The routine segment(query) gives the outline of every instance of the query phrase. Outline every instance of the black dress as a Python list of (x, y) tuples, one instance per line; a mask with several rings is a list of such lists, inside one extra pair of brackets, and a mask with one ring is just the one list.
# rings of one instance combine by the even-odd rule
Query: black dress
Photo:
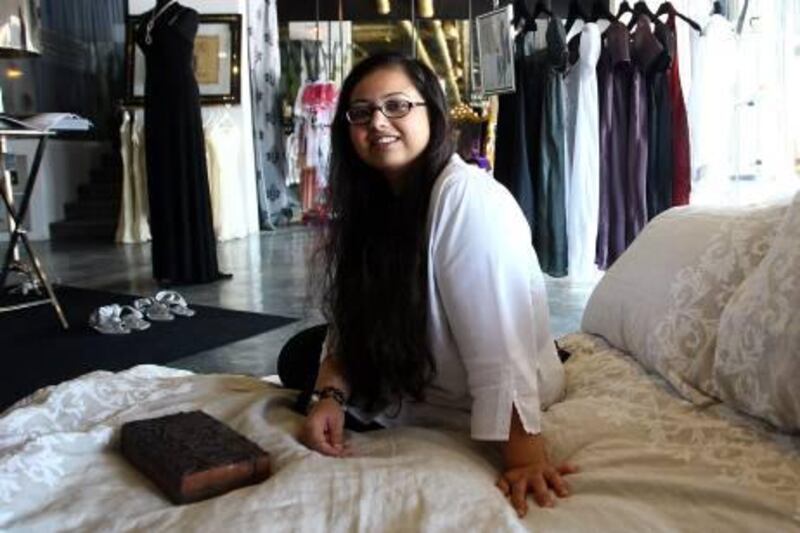
[(496, 130), (494, 177), (508, 189), (517, 201), (525, 216), (530, 227), (533, 228), (535, 204), (532, 181), (530, 175), (528, 157), (525, 100), (524, 96), (526, 79), (523, 70), (525, 33), (520, 33), (517, 37), (514, 60), (516, 91), (499, 95), (499, 106)]
[(666, 25), (659, 21), (655, 22), (655, 34), (651, 29), (649, 20), (642, 16), (639, 21), (632, 37), (634, 61), (646, 80), (646, 98), (648, 115), (646, 193), (648, 221), (672, 205), (673, 162), (674, 158), (672, 143), (672, 112), (667, 75), (671, 60), (669, 49), (666, 45), (669, 38), (664, 32), (670, 32)]
[(136, 41), (146, 59), (145, 103), (145, 141), (152, 242), (153, 277), (161, 282), (181, 284), (205, 283), (220, 279), (213, 226), (198, 87), (192, 68), (194, 40), (200, 18), (195, 10), (174, 3), (168, 6), (155, 21), (148, 44), (146, 37), (146, 26), (153, 14), (153, 10), (144, 14), (136, 31)]

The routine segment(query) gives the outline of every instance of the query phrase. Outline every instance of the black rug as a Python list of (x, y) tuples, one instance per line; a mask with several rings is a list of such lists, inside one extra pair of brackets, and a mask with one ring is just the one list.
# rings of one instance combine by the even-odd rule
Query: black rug
[(295, 322), (292, 318), (256, 313), (226, 310), (219, 308), (188, 304), (197, 314), (190, 318), (177, 317), (171, 322), (154, 322), (148, 330), (122, 335), (102, 335), (88, 326), (88, 319), (92, 311), (98, 307), (114, 303), (131, 304), (136, 296), (68, 287), (57, 287), (56, 293), (71, 325), (67, 332), (62, 329), (52, 306), (48, 304), (0, 314), (0, 351), (3, 368), (0, 389), (0, 411), (14, 402), (41, 387), (58, 383), (94, 370), (118, 371), (140, 364), (162, 364), (250, 337)]

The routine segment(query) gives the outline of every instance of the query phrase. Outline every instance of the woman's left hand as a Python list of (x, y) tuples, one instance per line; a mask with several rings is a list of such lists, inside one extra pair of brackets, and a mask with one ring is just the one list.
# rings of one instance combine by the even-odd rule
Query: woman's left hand
[(577, 467), (565, 462), (557, 466), (550, 462), (546, 449), (544, 437), (540, 434), (526, 434), (514, 409), (509, 440), (502, 446), (505, 466), (504, 471), (497, 482), (497, 486), (522, 518), (527, 512), (527, 494), (531, 493), (539, 506), (550, 507), (556, 505), (551, 491), (559, 497), (568, 497), (570, 490), (564, 476), (578, 471)]
[(532, 493), (534, 499), (540, 507), (551, 507), (555, 505), (555, 500), (551, 494), (551, 490), (559, 497), (567, 497), (569, 493), (569, 485), (562, 476), (578, 471), (576, 467), (567, 462), (554, 467), (546, 458), (543, 462), (535, 460), (528, 464), (509, 468), (504, 471), (497, 482), (497, 486), (510, 501), (520, 517), (524, 517), (528, 511), (527, 500), (527, 494)]

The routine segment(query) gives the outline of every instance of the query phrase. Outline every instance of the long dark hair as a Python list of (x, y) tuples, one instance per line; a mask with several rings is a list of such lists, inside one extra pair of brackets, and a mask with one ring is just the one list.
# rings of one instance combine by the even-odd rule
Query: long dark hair
[[(329, 184), (329, 205), (332, 218), (322, 250), (324, 261), (324, 291), (323, 310), (332, 328), (333, 351), (340, 361), (356, 402), (368, 408), (380, 407), (408, 395), (419, 401), (424, 397), (423, 390), (436, 373), (435, 361), (428, 345), (427, 328), (427, 213), (433, 184), (453, 153), (446, 100), (435, 74), (421, 62), (395, 53), (383, 53), (367, 58), (354, 67), (343, 84), (331, 130), (332, 145)], [(364, 77), (378, 69), (401, 68), (425, 101), (430, 124), (430, 141), (416, 161), (400, 193), (393, 193), (387, 181), (358, 156), (351, 142), (348, 123), (345, 116), (353, 90)]]

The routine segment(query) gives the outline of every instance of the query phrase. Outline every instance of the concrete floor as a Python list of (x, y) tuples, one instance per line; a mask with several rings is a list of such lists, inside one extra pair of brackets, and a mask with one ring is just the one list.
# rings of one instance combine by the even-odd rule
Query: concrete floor
[[(309, 294), (309, 269), (307, 263), (318, 243), (319, 232), (313, 228), (294, 227), (218, 244), (218, 251), (221, 270), (233, 274), (233, 279), (206, 285), (178, 287), (188, 302), (237, 310), (276, 314), (299, 319), (295, 323), (260, 335), (172, 362), (169, 366), (205, 373), (219, 372), (248, 374), (260, 376), (275, 373), (277, 356), (284, 343), (298, 331), (324, 321)], [(60, 284), (140, 295), (152, 295), (158, 290), (150, 276), (150, 245), (120, 245), (97, 243), (74, 243), (34, 242), (33, 246), (52, 279)], [(595, 283), (575, 283), (562, 279), (546, 278), (553, 332), (556, 337), (578, 329), (582, 312)], [(4, 253), (4, 246), (0, 242), (0, 252)]]

